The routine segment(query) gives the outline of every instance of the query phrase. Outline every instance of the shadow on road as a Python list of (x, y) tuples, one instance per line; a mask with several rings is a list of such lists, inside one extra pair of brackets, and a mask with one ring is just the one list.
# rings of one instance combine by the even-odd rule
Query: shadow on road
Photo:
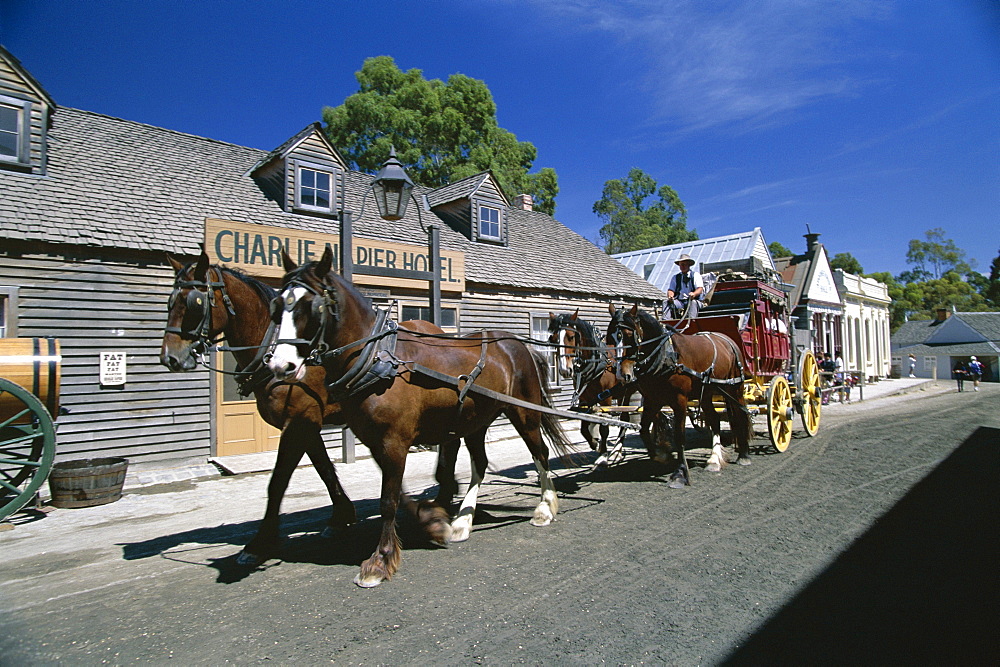
[[(981, 427), (918, 484), (833, 563), (726, 660), (727, 665), (959, 664), (1000, 665), (1000, 647), (995, 628), (998, 593), (998, 533), (997, 482), (1000, 471), (1000, 429)], [(901, 442), (900, 457), (905, 457), (905, 444)]]

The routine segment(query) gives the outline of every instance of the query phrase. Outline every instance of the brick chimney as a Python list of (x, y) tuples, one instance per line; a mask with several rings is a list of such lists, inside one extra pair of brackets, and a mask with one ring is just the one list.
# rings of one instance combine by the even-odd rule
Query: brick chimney
[(936, 321), (940, 323), (945, 321), (952, 315), (951, 311), (945, 308), (937, 308), (936, 311)]
[(515, 206), (519, 209), (527, 211), (533, 211), (533, 197), (529, 194), (519, 194), (515, 200)]

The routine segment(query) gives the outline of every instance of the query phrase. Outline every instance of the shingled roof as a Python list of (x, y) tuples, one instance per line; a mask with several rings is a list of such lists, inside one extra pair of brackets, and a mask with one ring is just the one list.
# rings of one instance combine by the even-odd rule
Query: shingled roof
[[(48, 139), (49, 168), (46, 177), (0, 171), (0, 237), (28, 241), (197, 254), (203, 241), (205, 218), (210, 218), (335, 234), (340, 228), (335, 219), (288, 213), (263, 193), (248, 173), (273, 153), (62, 106), (55, 112)], [(475, 243), (446, 225), (441, 225), (441, 247), (466, 253), (466, 280), (472, 283), (619, 298), (663, 299), (664, 294), (558, 221), (542, 213), (510, 209), (508, 247)], [(373, 200), (366, 195), (371, 175), (350, 171), (345, 174), (345, 202), (355, 212), (354, 229), (357, 236), (423, 245), (427, 237), (421, 226), (440, 221), (431, 211), (420, 211), (412, 201), (405, 219), (391, 223), (378, 219)], [(476, 176), (449, 193), (417, 187), (417, 202), (422, 194), (455, 197), (474, 190)]]

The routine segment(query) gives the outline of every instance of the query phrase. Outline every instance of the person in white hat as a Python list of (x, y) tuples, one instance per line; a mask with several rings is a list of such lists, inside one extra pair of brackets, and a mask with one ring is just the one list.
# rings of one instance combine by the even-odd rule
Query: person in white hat
[(973, 381), (974, 391), (979, 391), (979, 384), (982, 378), (983, 372), (983, 364), (977, 360), (977, 356), (971, 356), (970, 361), (967, 366), (967, 369), (969, 376)]
[(677, 313), (682, 312), (687, 317), (697, 317), (704, 291), (704, 283), (701, 275), (693, 269), (695, 262), (688, 254), (683, 254), (675, 261), (680, 271), (672, 276), (667, 291), (667, 299), (664, 304), (664, 311)]

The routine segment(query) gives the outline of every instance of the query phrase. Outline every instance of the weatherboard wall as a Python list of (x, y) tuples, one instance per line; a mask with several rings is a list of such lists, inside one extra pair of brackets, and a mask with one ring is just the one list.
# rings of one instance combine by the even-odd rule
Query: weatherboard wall
[[(130, 459), (206, 455), (211, 451), (211, 397), (209, 372), (201, 369), (184, 374), (172, 374), (159, 364), (159, 351), (166, 319), (166, 305), (174, 276), (160, 253), (131, 253), (78, 248), (10, 245), (0, 257), (0, 286), (18, 286), (18, 335), (22, 337), (55, 337), (60, 339), (62, 359), (61, 404), (65, 413), (57, 416), (57, 460), (104, 456), (124, 456)], [(127, 381), (122, 387), (102, 387), (99, 380), (101, 351), (124, 351), (127, 359)]]

